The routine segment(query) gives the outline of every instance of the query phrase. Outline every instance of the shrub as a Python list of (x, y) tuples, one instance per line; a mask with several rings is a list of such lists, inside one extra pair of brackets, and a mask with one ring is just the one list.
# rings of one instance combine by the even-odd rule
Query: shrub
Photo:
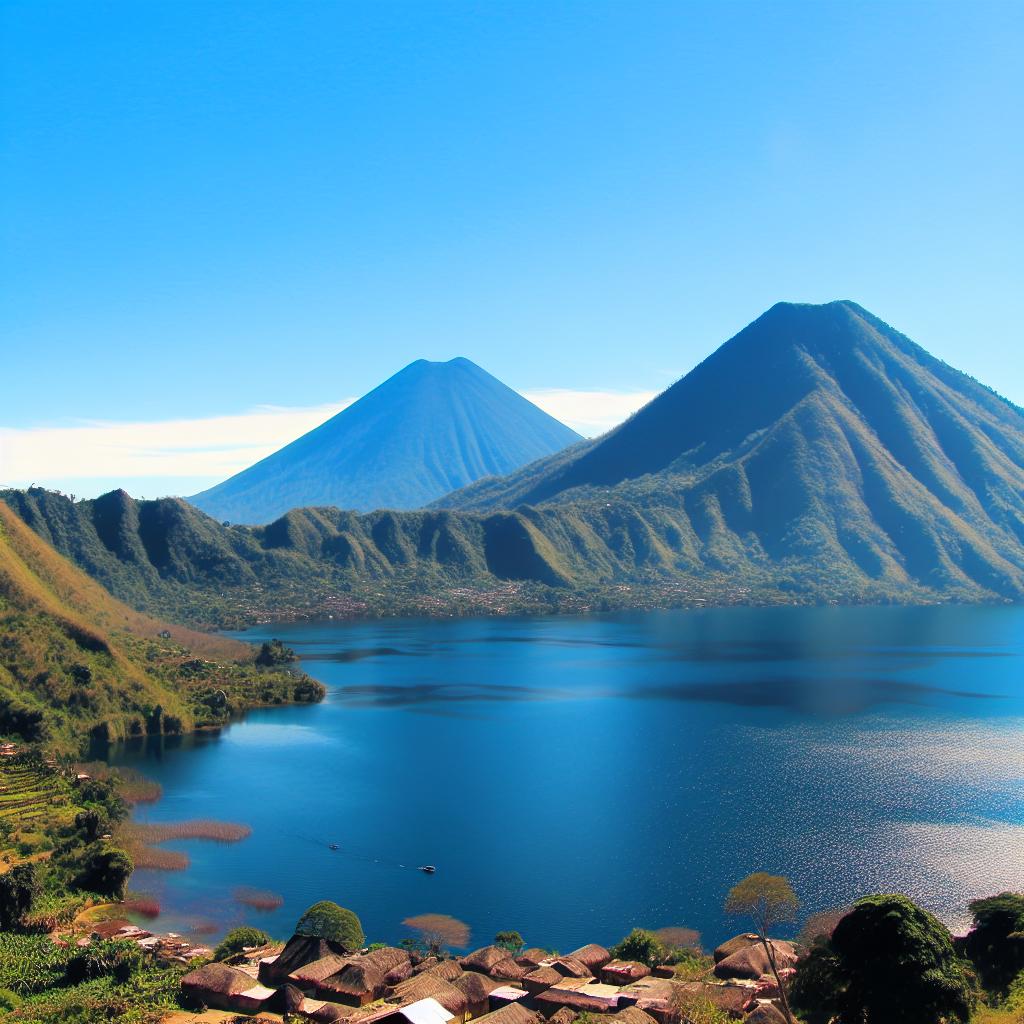
[(365, 941), (365, 936), (359, 919), (353, 912), (330, 901), (321, 901), (308, 908), (296, 924), (295, 930), (296, 934), (334, 941), (346, 949), (353, 951), (362, 947)]
[(120, 983), (125, 982), (142, 968), (146, 954), (135, 942), (123, 940), (112, 940), (94, 943), (74, 956), (67, 964), (66, 973), (67, 982), (75, 984), (96, 979), (109, 977)]
[(18, 865), (0, 877), (0, 929), (13, 929), (19, 926), (23, 918), (32, 908), (34, 901), (41, 893), (41, 883), (38, 869), (34, 863)]
[(667, 952), (664, 946), (653, 931), (635, 928), (609, 951), (615, 959), (634, 961), (645, 964), (650, 967), (663, 963)]
[(513, 930), (499, 931), (495, 936), (495, 944), (507, 950), (514, 956), (519, 954), (526, 945), (520, 933)]
[(134, 869), (134, 863), (127, 852), (117, 847), (106, 847), (88, 853), (81, 863), (80, 868), (72, 882), (75, 888), (95, 893), (119, 900), (124, 897), (129, 879)]
[(985, 988), (997, 995), (1002, 995), (1024, 969), (1024, 894), (1005, 892), (998, 895), (975, 901), (969, 905), (973, 918), (973, 926), (964, 943), (964, 950), (974, 965)]
[(464, 922), (449, 915), (434, 913), (428, 913), (404, 919), (402, 923), (417, 932), (419, 939), (418, 945), (430, 953), (436, 955), (446, 948), (465, 948), (469, 945), (471, 934), (469, 926)]
[(937, 919), (904, 896), (883, 894), (862, 898), (837, 925), (831, 939), (819, 939), (799, 963), (792, 987), (792, 1001), (808, 1024), (834, 1020), (839, 1024), (933, 1024), (937, 1021), (966, 1023), (976, 1002), (971, 978), (955, 952), (949, 932)]
[(270, 935), (260, 929), (249, 926), (241, 926), (230, 930), (216, 947), (213, 954), (214, 960), (220, 961), (242, 951), (246, 948), (259, 947), (265, 945), (271, 941)]

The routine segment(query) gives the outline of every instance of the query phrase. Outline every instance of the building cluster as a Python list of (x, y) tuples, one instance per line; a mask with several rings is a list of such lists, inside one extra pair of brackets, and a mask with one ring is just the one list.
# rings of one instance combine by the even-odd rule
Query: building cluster
[[(619, 1024), (681, 1024), (691, 1008), (712, 1006), (747, 1024), (777, 1024), (784, 1019), (776, 1004), (779, 994), (764, 946), (755, 935), (740, 935), (716, 949), (713, 973), (700, 980), (681, 980), (672, 966), (650, 968), (645, 964), (614, 959), (606, 948), (592, 943), (564, 956), (535, 948), (515, 954), (494, 944), (457, 959), (418, 956), (404, 949), (385, 947), (350, 955), (331, 941), (297, 934), (283, 947), (247, 951), (229, 963), (205, 963), (182, 978), (182, 993), (186, 1004), (248, 1013), (273, 1012), (300, 1016), (315, 1024), (464, 1024), (471, 1020), (487, 1024), (572, 1024), (581, 1014), (606, 1016)], [(776, 963), (784, 975), (792, 970), (797, 955), (789, 943), (772, 940)]]
[(158, 961), (168, 964), (187, 964), (199, 958), (209, 958), (214, 954), (210, 948), (192, 943), (173, 932), (160, 935), (154, 934), (125, 920), (112, 920), (97, 923), (93, 925), (89, 936), (78, 939), (77, 946), (89, 946), (93, 941), (114, 940), (135, 942), (139, 947), (153, 955)]

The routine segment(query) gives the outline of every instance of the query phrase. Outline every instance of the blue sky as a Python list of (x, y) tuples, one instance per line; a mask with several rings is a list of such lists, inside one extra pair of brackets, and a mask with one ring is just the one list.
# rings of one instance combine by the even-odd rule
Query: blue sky
[[(1018, 308), (1024, 276), (1024, 6), (1018, 3), (462, 2), (45, 2), (0, 4), (0, 323), (6, 380), (0, 436), (10, 452), (39, 430), (99, 420), (135, 427), (167, 421), (210, 424), (276, 407), (294, 411), (330, 408), (361, 394), (414, 358), (470, 357), (518, 390), (645, 396), (666, 386), (775, 301), (853, 298), (942, 357), (1024, 404), (1024, 360)], [(50, 458), (75, 449), (70, 433), (39, 455), (37, 482), (79, 481), (83, 493), (118, 475)], [(148, 493), (215, 477), (211, 464), (183, 464), (149, 473)], [(25, 483), (25, 447), (17, 471), (0, 465), (0, 483)]]

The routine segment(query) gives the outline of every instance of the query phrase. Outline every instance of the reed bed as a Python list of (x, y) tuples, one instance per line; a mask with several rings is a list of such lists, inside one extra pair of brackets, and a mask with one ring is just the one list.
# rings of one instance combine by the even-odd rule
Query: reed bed
[(241, 841), (251, 835), (251, 828), (246, 825), (208, 819), (196, 819), (179, 822), (132, 822), (123, 826), (124, 833), (134, 840), (146, 844), (153, 844), (180, 839), (197, 839), (228, 843)]
[(155, 918), (159, 916), (161, 912), (161, 906), (158, 900), (153, 897), (145, 896), (135, 897), (124, 902), (123, 906), (126, 911), (148, 918)]
[(234, 890), (233, 895), (234, 900), (243, 905), (259, 911), (269, 911), (276, 910), (284, 904), (284, 897), (274, 892), (246, 887), (239, 887)]
[(155, 823), (141, 822), (126, 822), (118, 830), (118, 840), (130, 854), (137, 868), (165, 871), (185, 870), (190, 862), (188, 855), (182, 851), (160, 849), (157, 845), (172, 840), (195, 839), (226, 843), (239, 842), (251, 834), (250, 826), (207, 819), (197, 819), (192, 821)]

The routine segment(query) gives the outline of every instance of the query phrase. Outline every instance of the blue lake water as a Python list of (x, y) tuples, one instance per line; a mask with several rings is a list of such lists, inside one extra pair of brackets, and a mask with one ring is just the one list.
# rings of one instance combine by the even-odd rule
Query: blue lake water
[[(193, 841), (167, 844), (188, 852), (192, 866), (180, 873), (136, 872), (132, 888), (160, 896), (166, 910), (160, 926), (179, 929), (250, 922), (285, 937), (306, 905), (326, 897), (358, 911), (370, 940), (397, 941), (406, 916), (428, 912), (450, 913), (471, 925), (474, 945), (487, 943), (498, 929), (515, 928), (531, 943), (566, 950), (588, 941), (611, 943), (632, 927), (694, 926), (710, 945), (740, 929), (719, 909), (730, 885), (754, 869), (788, 874), (807, 911), (839, 905), (870, 891), (905, 891), (958, 927), (969, 899), (1024, 883), (1024, 608), (731, 609), (586, 618), (504, 619), (278, 625), (245, 633), (247, 639), (283, 638), (330, 691), (323, 705), (256, 711), (220, 735), (117, 756), (162, 783), (164, 799), (137, 812), (140, 819), (217, 818), (249, 824), (252, 837), (233, 845)], [(240, 885), (282, 894), (285, 905), (270, 913), (246, 909), (232, 897)], [(414, 870), (425, 862), (438, 865), (433, 877)]]

